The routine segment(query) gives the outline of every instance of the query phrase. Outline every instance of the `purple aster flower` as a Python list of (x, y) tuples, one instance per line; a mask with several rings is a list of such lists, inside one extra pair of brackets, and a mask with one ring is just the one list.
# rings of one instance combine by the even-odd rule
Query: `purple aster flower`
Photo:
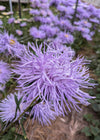
[(44, 31), (47, 37), (52, 37), (56, 35), (57, 35), (58, 31), (59, 33), (59, 28), (57, 27), (53, 27), (49, 25), (48, 25), (44, 24), (46, 25), (42, 25), (38, 28), (43, 31)]
[(58, 5), (57, 9), (58, 11), (66, 13), (67, 9), (67, 7), (63, 5)]
[(68, 51), (64, 50), (63, 52), (59, 52), (56, 48), (56, 51), (52, 49), (52, 51), (48, 51), (48, 48), (46, 52), (46, 50), (45, 45), (42, 49), (42, 44), (39, 46), (34, 47), (34, 43), (32, 47), (30, 44), (31, 49), (26, 50), (26, 56), (22, 58), (20, 62), (14, 67), (16, 67), (13, 71), (17, 74), (19, 75), (18, 82), (23, 91), (23, 94), (26, 95), (26, 99), (28, 102), (38, 96), (41, 100), (45, 101), (50, 102), (52, 103), (54, 107), (54, 111), (59, 114), (59, 112), (62, 112), (62, 114), (67, 113), (66, 108), (65, 110), (66, 106), (70, 112), (74, 107), (76, 110), (79, 110), (79, 104), (87, 105), (89, 104), (88, 99), (92, 99), (94, 97), (89, 96), (87, 92), (82, 90), (84, 88), (91, 88), (94, 84), (89, 82), (90, 80), (88, 70), (89, 69), (84, 66), (88, 63), (83, 59), (85, 58), (79, 58), (79, 57), (75, 60), (69, 59), (67, 56)]
[(13, 18), (9, 18), (8, 21), (9, 24), (14, 23), (15, 18), (11, 17)]
[(80, 26), (84, 28), (84, 27), (91, 28), (92, 24), (90, 23), (86, 20), (82, 20), (80, 21), (74, 22), (74, 24)]
[(84, 33), (82, 34), (83, 38), (85, 38), (87, 40), (91, 41), (92, 39), (92, 38), (90, 34), (86, 34)]
[(90, 20), (89, 18), (90, 22), (99, 24), (100, 23), (99, 19), (95, 18), (90, 18)]
[[(6, 97), (8, 98), (5, 98), (5, 99), (1, 101), (0, 106), (0, 117), (2, 121), (7, 123), (12, 121), (15, 121), (25, 109), (25, 107), (26, 107), (24, 102), (22, 98), (22, 100), (19, 107), (20, 107), (20, 112), (18, 109), (17, 111), (16, 118), (15, 118), (16, 108), (17, 107), (16, 104), (14, 94), (11, 94)], [(17, 95), (15, 92), (15, 96), (16, 94), (18, 101), (22, 96), (20, 93), (19, 91)], [(13, 120), (14, 118), (16, 119), (14, 120)]]
[(59, 33), (57, 38), (58, 38), (60, 42), (64, 43), (71, 44), (73, 43), (74, 39), (73, 35), (72, 35), (69, 33), (61, 32)]
[(37, 38), (41, 39), (44, 39), (45, 37), (45, 32), (41, 30), (39, 30), (35, 27), (31, 27), (30, 30), (30, 35), (34, 37), (32, 38), (39, 39)]
[(7, 8), (5, 6), (0, 5), (0, 11), (3, 11)]
[(17, 29), (16, 32), (16, 34), (20, 36), (24, 34), (23, 33), (22, 31)]
[(24, 22), (20, 24), (21, 27), (25, 27), (27, 24), (28, 23)]
[(46, 17), (48, 13), (47, 14), (47, 10), (43, 9), (40, 9), (40, 14), (45, 17)]
[(37, 16), (35, 15), (40, 15), (40, 11), (36, 9), (32, 9), (31, 11), (30, 9), (30, 14), (34, 15)]
[(0, 61), (0, 82), (1, 84), (5, 84), (10, 78), (11, 74), (10, 68), (8, 64), (2, 61)]
[(55, 116), (57, 116), (54, 110), (53, 109), (52, 104), (51, 104), (47, 102), (45, 103), (46, 102), (41, 102), (39, 103), (33, 107), (31, 111), (31, 115), (33, 115), (33, 119), (32, 117), (33, 123), (35, 119), (36, 120), (42, 125), (46, 125), (51, 124), (50, 120), (55, 120)]
[(59, 23), (59, 25), (61, 28), (62, 29), (72, 32), (74, 31), (74, 26), (72, 26), (71, 22), (69, 20), (65, 20), (61, 19)]
[(20, 55), (23, 51), (23, 45), (22, 45), (18, 42), (16, 38), (15, 39), (13, 35), (8, 35), (8, 33), (6, 32), (3, 33), (0, 33), (0, 53), (6, 53), (6, 55), (10, 55), (8, 54), (13, 55), (14, 55), (14, 56), (19, 53)]
[(40, 22), (43, 24), (48, 24), (52, 23), (52, 19), (49, 17), (40, 17)]

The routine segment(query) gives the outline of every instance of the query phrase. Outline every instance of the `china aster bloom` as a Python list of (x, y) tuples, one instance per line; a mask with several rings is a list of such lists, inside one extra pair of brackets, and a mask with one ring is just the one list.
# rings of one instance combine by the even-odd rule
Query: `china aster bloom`
[[(15, 66), (14, 72), (19, 75), (18, 81), (19, 87), (21, 87), (23, 91), (23, 95), (25, 95), (27, 101), (34, 99), (37, 97), (45, 101), (49, 101), (53, 104), (55, 113), (56, 112), (61, 111), (62, 113), (66, 112), (66, 106), (70, 112), (72, 107), (76, 109), (77, 110), (81, 109), (79, 107), (80, 104), (87, 105), (89, 104), (88, 99), (92, 99), (94, 97), (92, 97), (85, 91), (81, 90), (84, 88), (92, 88), (90, 87), (94, 85), (88, 81), (90, 81), (88, 70), (89, 69), (84, 66), (88, 63), (84, 60), (84, 58), (77, 57), (76, 60), (69, 59), (67, 54), (68, 50), (64, 49), (60, 51), (60, 48), (58, 52), (57, 47), (50, 49), (49, 50), (50, 44), (47, 49), (41, 45), (35, 47), (33, 43), (32, 47), (29, 43), (29, 46), (28, 51), (26, 48), (26, 56), (22, 57), (20, 62)], [(31, 47), (31, 52), (30, 50)]]
[(52, 104), (51, 104), (47, 102), (45, 103), (46, 102), (41, 102), (37, 104), (32, 108), (31, 113), (32, 116), (33, 114), (33, 119), (32, 117), (33, 123), (35, 119), (36, 120), (42, 125), (47, 125), (51, 124), (50, 120), (55, 120), (56, 116), (57, 116), (54, 110), (53, 109)]
[(5, 84), (9, 79), (10, 78), (11, 74), (10, 68), (8, 64), (2, 61), (0, 61), (0, 82), (1, 84)]
[[(19, 101), (22, 97), (22, 96), (19, 91), (18, 94), (14, 93), (14, 94), (10, 93), (12, 94), (6, 96), (8, 97), (4, 99), (0, 102), (0, 117), (2, 121), (7, 123), (13, 121), (15, 121), (21, 114), (25, 109), (26, 106), (23, 100), (23, 98), (19, 106), (20, 110), (18, 108), (17, 113), (16, 112), (16, 107), (17, 107), (15, 99), (15, 94), (16, 96)], [(15, 113), (16, 114), (16, 118), (15, 115)]]
[(1, 5), (0, 6), (0, 11), (3, 11), (7, 8), (5, 6)]
[(20, 36), (24, 34), (23, 33), (22, 31), (17, 29), (16, 32), (16, 34)]
[(20, 24), (21, 27), (25, 27), (27, 24), (28, 23), (24, 22)]
[(37, 16), (35, 15), (40, 15), (40, 11), (36, 9), (32, 9), (31, 11), (30, 9), (30, 14), (34, 15)]
[(14, 23), (15, 18), (11, 17), (13, 18), (9, 18), (8, 20), (8, 24)]
[(15, 54), (15, 51), (17, 53), (21, 51), (22, 49), (23, 44), (22, 46), (12, 34), (10, 35), (5, 31), (4, 33), (0, 33), (0, 53), (6, 53), (7, 55), (11, 54), (11, 55)]
[(45, 32), (41, 30), (39, 30), (35, 27), (31, 27), (30, 30), (30, 35), (34, 37), (32, 38), (39, 39), (37, 38), (41, 39), (44, 39), (45, 37)]
[(58, 37), (59, 41), (63, 42), (64, 45), (64, 43), (71, 44), (72, 44), (74, 40), (73, 34), (72, 36), (70, 33), (60, 32), (58, 35)]
[(46, 25), (42, 25), (38, 28), (41, 30), (45, 32), (47, 38), (48, 37), (52, 37), (56, 35), (57, 35), (58, 31), (59, 33), (59, 28), (57, 27), (53, 27), (49, 25), (44, 24)]

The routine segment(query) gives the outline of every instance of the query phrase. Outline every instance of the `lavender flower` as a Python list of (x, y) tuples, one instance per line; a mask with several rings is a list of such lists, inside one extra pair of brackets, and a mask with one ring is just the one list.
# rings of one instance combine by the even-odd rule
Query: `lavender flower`
[[(17, 114), (16, 112), (16, 108), (17, 106), (15, 100), (14, 94), (11, 94), (6, 97), (8, 98), (6, 98), (0, 102), (0, 117), (2, 121), (7, 123), (10, 122), (15, 121), (20, 115), (25, 109), (25, 106), (26, 108), (24, 101), (23, 103), (23, 98), (22, 100), (19, 107), (20, 107), (20, 111), (18, 110), (17, 109)], [(18, 100), (23, 96), (19, 93), (21, 92), (18, 92), (18, 94), (15, 93), (16, 97), (17, 95)], [(16, 118), (15, 117), (15, 113), (16, 113)], [(14, 118), (15, 120), (13, 120)]]
[(89, 88), (95, 84), (89, 83), (90, 78), (89, 77), (88, 70), (84, 65), (88, 63), (83, 59), (85, 58), (79, 58), (79, 57), (75, 60), (70, 59), (66, 57), (68, 52), (66, 49), (62, 51), (58, 51), (58, 48), (52, 49), (50, 52), (49, 45), (47, 51), (46, 50), (45, 45), (43, 49), (42, 47), (42, 43), (40, 46), (35, 47), (33, 43), (33, 46), (30, 45), (31, 49), (26, 50), (26, 56), (21, 58), (21, 62), (20, 63), (16, 65), (16, 69), (12, 70), (19, 75), (18, 82), (23, 91), (23, 94), (26, 95), (26, 99), (28, 102), (38, 96), (39, 96), (39, 98), (45, 101), (52, 102), (52, 103), (54, 107), (54, 111), (58, 114), (59, 114), (59, 110), (63, 115), (65, 111), (67, 113), (65, 106), (65, 104), (70, 112), (72, 107), (73, 108), (77, 109), (76, 110), (80, 109), (78, 105), (80, 104), (87, 105), (89, 104), (88, 99), (92, 99), (94, 97), (89, 96), (86, 92), (81, 89), (85, 88)]
[(0, 5), (0, 11), (3, 11), (7, 8), (5, 6)]
[(0, 61), (0, 84), (5, 84), (9, 79), (11, 75), (11, 73), (10, 68), (8, 64), (2, 61)]
[(73, 34), (72, 36), (70, 33), (59, 32), (61, 33), (58, 34), (58, 38), (61, 43), (62, 41), (64, 45), (64, 43), (71, 44), (72, 44), (74, 40)]
[(14, 23), (15, 18), (11, 17), (13, 18), (9, 18), (8, 20), (8, 24), (10, 24)]
[(17, 29), (16, 32), (17, 35), (22, 36), (23, 34), (23, 32), (22, 31)]
[(18, 42), (16, 38), (12, 35), (8, 35), (8, 33), (6, 32), (2, 33), (0, 33), (0, 53), (4, 53), (2, 54), (6, 53), (6, 55), (10, 55), (9, 54), (13, 56), (16, 56), (24, 54), (23, 53), (23, 48), (24, 46)]
[(24, 22), (20, 24), (21, 27), (25, 27), (27, 24), (28, 23)]
[(35, 119), (36, 120), (42, 125), (46, 125), (51, 124), (50, 120), (55, 120), (56, 113), (53, 111), (52, 104), (51, 104), (47, 102), (45, 103), (46, 102), (41, 102), (39, 103), (33, 107), (31, 111), (31, 115), (33, 115), (33, 119), (32, 117), (33, 123)]
[(59, 28), (55, 27), (52, 27), (49, 25), (44, 24), (46, 25), (41, 25), (39, 29), (45, 32), (47, 37), (52, 37), (56, 35), (57, 35), (58, 31), (59, 33)]
[(32, 37), (36, 39), (38, 39), (36, 38), (43, 39), (45, 38), (45, 32), (37, 29), (38, 28), (33, 27), (31, 28), (30, 29), (30, 35), (34, 36)]
[(33, 10), (30, 10), (30, 14), (34, 15), (37, 16), (35, 15), (40, 15), (40, 14), (39, 10), (35, 9), (31, 9)]

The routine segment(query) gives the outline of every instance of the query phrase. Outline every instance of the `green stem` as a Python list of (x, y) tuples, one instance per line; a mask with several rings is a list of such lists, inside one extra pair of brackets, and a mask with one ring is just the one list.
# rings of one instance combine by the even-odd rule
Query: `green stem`
[[(11, 124), (7, 126), (5, 130), (0, 132), (0, 136), (2, 136), (6, 131), (7, 133), (7, 129), (8, 131), (19, 119), (23, 116), (25, 112), (27, 112), (30, 107), (33, 106), (33, 104), (39, 96), (37, 96), (30, 104), (24, 111), (17, 119), (15, 122), (9, 123)], [(36, 102), (34, 105), (35, 105), (38, 103)]]

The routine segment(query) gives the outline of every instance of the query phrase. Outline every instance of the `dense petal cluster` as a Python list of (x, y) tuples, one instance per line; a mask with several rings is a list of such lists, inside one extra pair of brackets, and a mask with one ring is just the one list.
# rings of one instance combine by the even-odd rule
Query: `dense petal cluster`
[(41, 102), (39, 103), (33, 107), (31, 111), (31, 115), (33, 115), (33, 119), (32, 119), (34, 123), (34, 120), (36, 120), (42, 125), (46, 124), (45, 125), (51, 124), (50, 120), (55, 120), (57, 115), (56, 114), (54, 110), (53, 112), (52, 104), (48, 103), (49, 102), (43, 103), (45, 102)]
[(9, 55), (14, 55), (15, 56), (22, 53), (23, 47), (24, 46), (17, 41), (17, 40), (12, 34), (10, 35), (6, 32), (2, 33), (0, 33), (0, 53), (6, 53), (7, 55), (11, 54)]
[[(20, 107), (20, 111), (18, 110), (17, 109), (17, 114), (16, 111), (17, 106), (15, 100), (15, 95), (17, 96), (18, 100), (23, 96), (20, 94), (20, 93), (19, 91), (17, 95), (15, 92), (15, 94), (11, 94), (6, 97), (8, 98), (6, 98), (0, 102), (0, 117), (2, 121), (7, 123), (13, 121), (15, 121), (20, 115), (24, 110), (26, 106), (24, 102), (23, 103), (23, 98), (22, 100), (19, 107)], [(16, 118), (15, 115), (16, 114)]]
[(0, 82), (1, 84), (5, 84), (9, 79), (10, 78), (11, 74), (10, 68), (8, 64), (2, 61), (0, 61)]
[(84, 60), (83, 56), (82, 58), (78, 57), (76, 60), (72, 60), (72, 55), (69, 55), (68, 48), (67, 50), (65, 46), (62, 46), (63, 49), (60, 48), (54, 45), (49, 45), (46, 51), (46, 47), (42, 48), (42, 44), (38, 47), (39, 46), (35, 47), (33, 43), (33, 47), (30, 44), (31, 52), (30, 49), (26, 50), (26, 56), (24, 56), (21, 60), (21, 62), (17, 65), (15, 70), (13, 70), (15, 73), (19, 75), (18, 82), (23, 91), (23, 95), (27, 96), (26, 97), (26, 101), (31, 102), (34, 97), (35, 99), (38, 95), (40, 99), (52, 102), (55, 112), (59, 114), (59, 110), (63, 115), (65, 111), (67, 113), (66, 108), (65, 110), (66, 106), (70, 112), (72, 108), (76, 108), (74, 109), (79, 110), (79, 104), (87, 105), (89, 104), (88, 99), (91, 99), (92, 97), (88, 95), (89, 94), (82, 90), (84, 88), (89, 88), (94, 85), (88, 81), (91, 79), (89, 77), (88, 70), (84, 65), (88, 63)]

